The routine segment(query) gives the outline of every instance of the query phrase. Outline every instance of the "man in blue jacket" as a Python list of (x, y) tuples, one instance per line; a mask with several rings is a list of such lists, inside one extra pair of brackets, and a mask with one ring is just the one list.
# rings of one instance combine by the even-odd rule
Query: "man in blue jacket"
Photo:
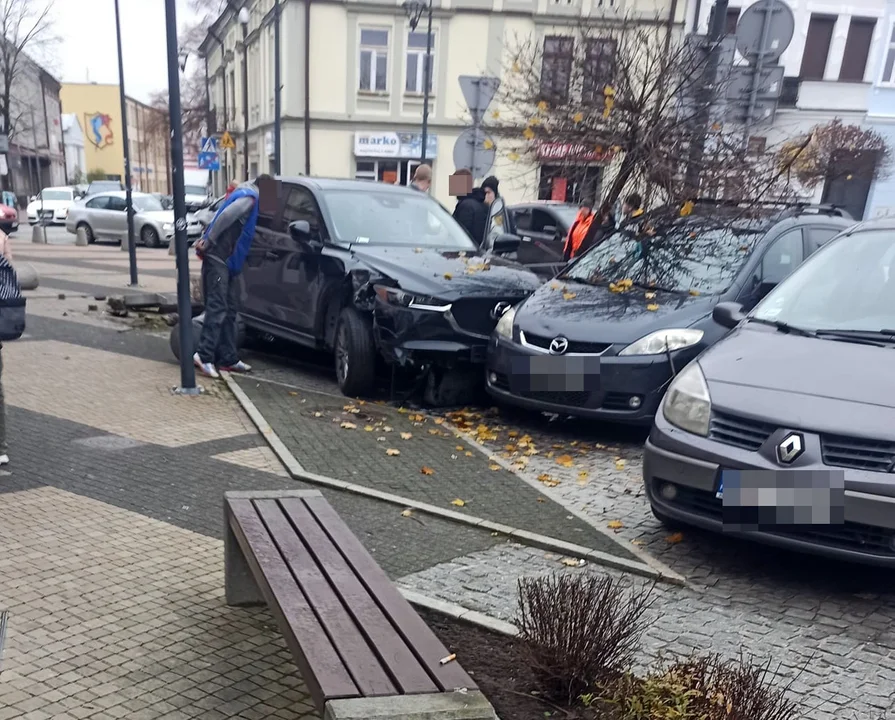
[(258, 183), (271, 178), (262, 174), (255, 182), (242, 183), (226, 198), (196, 246), (197, 254), (202, 260), (202, 280), (205, 314), (197, 351), (193, 357), (195, 366), (207, 377), (219, 378), (218, 370), (244, 373), (250, 371), (250, 366), (239, 359), (237, 343), (237, 318), (240, 306), (240, 275), (253, 240), (259, 212)]

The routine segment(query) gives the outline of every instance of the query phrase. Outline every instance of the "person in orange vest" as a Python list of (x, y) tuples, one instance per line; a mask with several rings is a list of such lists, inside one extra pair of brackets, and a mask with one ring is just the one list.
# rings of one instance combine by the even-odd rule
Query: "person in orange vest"
[(580, 256), (592, 247), (598, 244), (609, 234), (615, 230), (615, 222), (609, 204), (604, 202), (597, 213), (593, 213), (590, 203), (582, 200), (578, 215), (567, 236), (564, 251), (564, 259), (568, 261)]

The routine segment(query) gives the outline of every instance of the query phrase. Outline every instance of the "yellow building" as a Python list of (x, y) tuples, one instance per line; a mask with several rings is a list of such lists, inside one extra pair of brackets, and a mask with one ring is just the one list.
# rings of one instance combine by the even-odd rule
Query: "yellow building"
[[(119, 86), (112, 84), (84, 83), (63, 83), (60, 95), (63, 112), (75, 115), (83, 131), (85, 149), (86, 171), (92, 178), (124, 181), (124, 168), (123, 133), (121, 120)], [(163, 112), (131, 98), (127, 98), (127, 123), (130, 147), (131, 179), (133, 188), (140, 191), (169, 193), (169, 152), (167, 144), (168, 130), (167, 118)]]

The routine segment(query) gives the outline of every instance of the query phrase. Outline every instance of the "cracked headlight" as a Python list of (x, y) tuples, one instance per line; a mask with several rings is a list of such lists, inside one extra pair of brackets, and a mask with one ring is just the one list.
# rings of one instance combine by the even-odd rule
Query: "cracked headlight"
[(514, 306), (507, 309), (499, 319), (495, 329), (499, 336), (512, 340), (513, 334), (513, 325), (516, 312), (516, 307)]
[(430, 296), (426, 296), (418, 295), (404, 291), (400, 289), (381, 285), (376, 285), (375, 290), (378, 297), (385, 302), (392, 305), (420, 310), (426, 310), (436, 312), (444, 312), (450, 309), (451, 304)]
[(619, 352), (618, 356), (655, 355), (671, 352), (695, 345), (700, 342), (704, 334), (703, 330), (689, 329), (669, 329), (654, 332), (642, 337)]
[(709, 391), (704, 375), (698, 362), (693, 360), (672, 382), (665, 396), (662, 409), (665, 419), (671, 424), (681, 429), (704, 437), (708, 435), (711, 412), (711, 403)]

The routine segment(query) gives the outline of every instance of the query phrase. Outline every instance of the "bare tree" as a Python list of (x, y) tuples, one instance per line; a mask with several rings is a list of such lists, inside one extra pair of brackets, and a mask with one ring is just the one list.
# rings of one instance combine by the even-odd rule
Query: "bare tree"
[[(698, 93), (697, 84), (708, 61), (708, 53), (683, 37), (670, 36), (665, 26), (630, 17), (619, 20), (590, 22), (576, 26), (570, 35), (537, 39), (524, 37), (511, 46), (511, 66), (506, 69), (493, 128), (510, 157), (561, 166), (567, 178), (586, 181), (587, 164), (602, 158), (608, 178), (601, 200), (613, 204), (624, 192), (638, 190), (647, 196), (648, 203), (679, 207), (696, 196), (748, 201), (787, 196), (786, 178), (769, 152), (755, 152), (745, 145), (741, 128), (718, 117), (719, 102), (725, 83), (722, 77), (710, 93)], [(706, 114), (712, 119), (699, 165), (700, 188), (686, 187), (685, 177), (692, 140)]]
[(808, 190), (821, 187), (837, 179), (857, 176), (872, 179), (886, 176), (891, 169), (892, 150), (882, 135), (873, 129), (843, 123), (842, 118), (835, 118), (828, 123), (814, 126), (807, 134), (784, 144), (776, 153), (777, 164), (785, 169)]
[(45, 53), (47, 49), (56, 39), (52, 34), (51, 12), (53, 5), (52, 0), (0, 0), (0, 84), (0, 117), (3, 123), (3, 129), (12, 142), (21, 129), (24, 116), (30, 113), (30, 104), (25, 101), (25, 93), (21, 87), (26, 73), (34, 63), (28, 54), (38, 50)]

